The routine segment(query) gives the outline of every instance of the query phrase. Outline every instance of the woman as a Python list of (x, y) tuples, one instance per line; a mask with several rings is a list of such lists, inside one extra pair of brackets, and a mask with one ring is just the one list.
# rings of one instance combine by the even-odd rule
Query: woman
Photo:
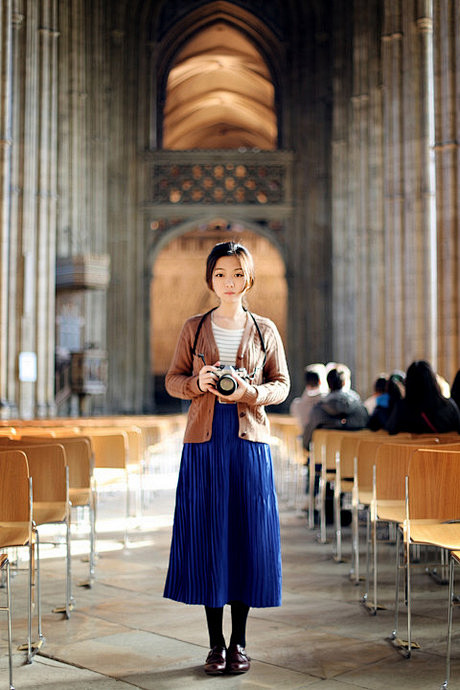
[[(278, 512), (269, 444), (270, 432), (264, 405), (281, 403), (289, 393), (289, 377), (283, 346), (276, 327), (269, 319), (251, 314), (243, 305), (243, 298), (254, 283), (254, 269), (251, 254), (244, 246), (231, 242), (216, 244), (206, 260), (206, 283), (219, 300), (219, 305), (208, 313), (189, 318), (183, 326), (172, 362), (166, 377), (166, 388), (172, 396), (191, 400), (186, 428), (177, 491), (171, 552), (164, 596), (183, 603), (204, 605), (211, 647), (204, 666), (207, 674), (244, 673), (250, 669), (250, 661), (245, 651), (246, 622), (250, 607), (280, 606), (281, 602), (281, 562)], [(228, 602), (231, 606), (232, 632), (228, 649), (223, 634), (223, 608)], [(222, 364), (236, 368), (227, 379), (220, 379)]]
[(424, 433), (444, 433), (452, 431), (460, 432), (460, 412), (453, 399), (443, 397), (435, 373), (429, 363), (423, 359), (412, 363), (407, 370), (405, 385), (405, 397), (395, 403), (385, 428), (393, 435), (399, 432)]

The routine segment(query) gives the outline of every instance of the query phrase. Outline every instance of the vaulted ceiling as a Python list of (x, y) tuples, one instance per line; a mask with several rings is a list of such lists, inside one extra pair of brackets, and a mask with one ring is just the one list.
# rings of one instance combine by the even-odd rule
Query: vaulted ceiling
[(253, 44), (243, 33), (223, 22), (216, 22), (193, 37), (178, 54), (168, 78), (163, 125), (163, 148), (176, 150), (197, 149), (222, 149), (255, 148), (268, 151), (277, 147), (277, 125), (274, 104), (274, 88), (268, 68), (262, 56)]

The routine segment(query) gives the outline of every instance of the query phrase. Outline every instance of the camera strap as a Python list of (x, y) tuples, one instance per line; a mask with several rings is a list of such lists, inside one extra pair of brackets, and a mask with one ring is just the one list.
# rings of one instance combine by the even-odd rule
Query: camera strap
[[(260, 368), (264, 369), (263, 368), (265, 365), (267, 357), (266, 347), (264, 341), (260, 328), (253, 314), (247, 309), (243, 307), (244, 311), (246, 311), (252, 319), (253, 321), (259, 336), (264, 357), (263, 362)], [(198, 339), (204, 320), (218, 307), (214, 307), (202, 316), (199, 323), (195, 334), (194, 343), (192, 349), (192, 357), (196, 354), (196, 350)], [(254, 377), (256, 372), (259, 367), (256, 367), (254, 371), (250, 376), (250, 379)], [(204, 358), (202, 354), (197, 355), (202, 358), (204, 363)]]

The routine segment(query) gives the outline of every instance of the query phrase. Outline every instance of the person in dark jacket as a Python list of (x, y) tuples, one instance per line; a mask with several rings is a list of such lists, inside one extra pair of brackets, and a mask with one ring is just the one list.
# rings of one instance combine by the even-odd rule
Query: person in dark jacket
[(460, 432), (460, 411), (452, 398), (445, 398), (442, 394), (434, 371), (429, 363), (424, 360), (416, 360), (408, 367), (405, 384), (405, 397), (396, 403), (386, 425), (386, 429), (392, 434), (407, 432), (424, 434), (433, 433)]
[(314, 429), (321, 428), (358, 430), (365, 427), (368, 421), (368, 413), (358, 393), (352, 389), (344, 390), (346, 379), (346, 372), (338, 366), (329, 370), (327, 377), (327, 382), (330, 392), (325, 398), (316, 404), (311, 413), (309, 422), (305, 427), (303, 440), (305, 448), (308, 448)]
[(395, 405), (404, 396), (404, 378), (395, 373), (390, 375), (386, 383), (385, 392), (378, 396), (376, 400), (376, 405), (370, 417), (367, 425), (370, 430), (375, 431), (385, 428), (389, 418)]

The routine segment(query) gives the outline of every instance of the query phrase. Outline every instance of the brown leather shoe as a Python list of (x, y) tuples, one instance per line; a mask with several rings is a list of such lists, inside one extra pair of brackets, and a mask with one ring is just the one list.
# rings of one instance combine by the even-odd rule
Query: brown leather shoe
[(210, 651), (206, 659), (204, 667), (205, 672), (210, 675), (216, 675), (223, 674), (226, 668), (226, 648), (223, 646), (214, 646)]
[(227, 651), (227, 664), (226, 669), (228, 673), (236, 674), (245, 673), (250, 670), (250, 659), (247, 655), (244, 648), (237, 644), (231, 644)]

